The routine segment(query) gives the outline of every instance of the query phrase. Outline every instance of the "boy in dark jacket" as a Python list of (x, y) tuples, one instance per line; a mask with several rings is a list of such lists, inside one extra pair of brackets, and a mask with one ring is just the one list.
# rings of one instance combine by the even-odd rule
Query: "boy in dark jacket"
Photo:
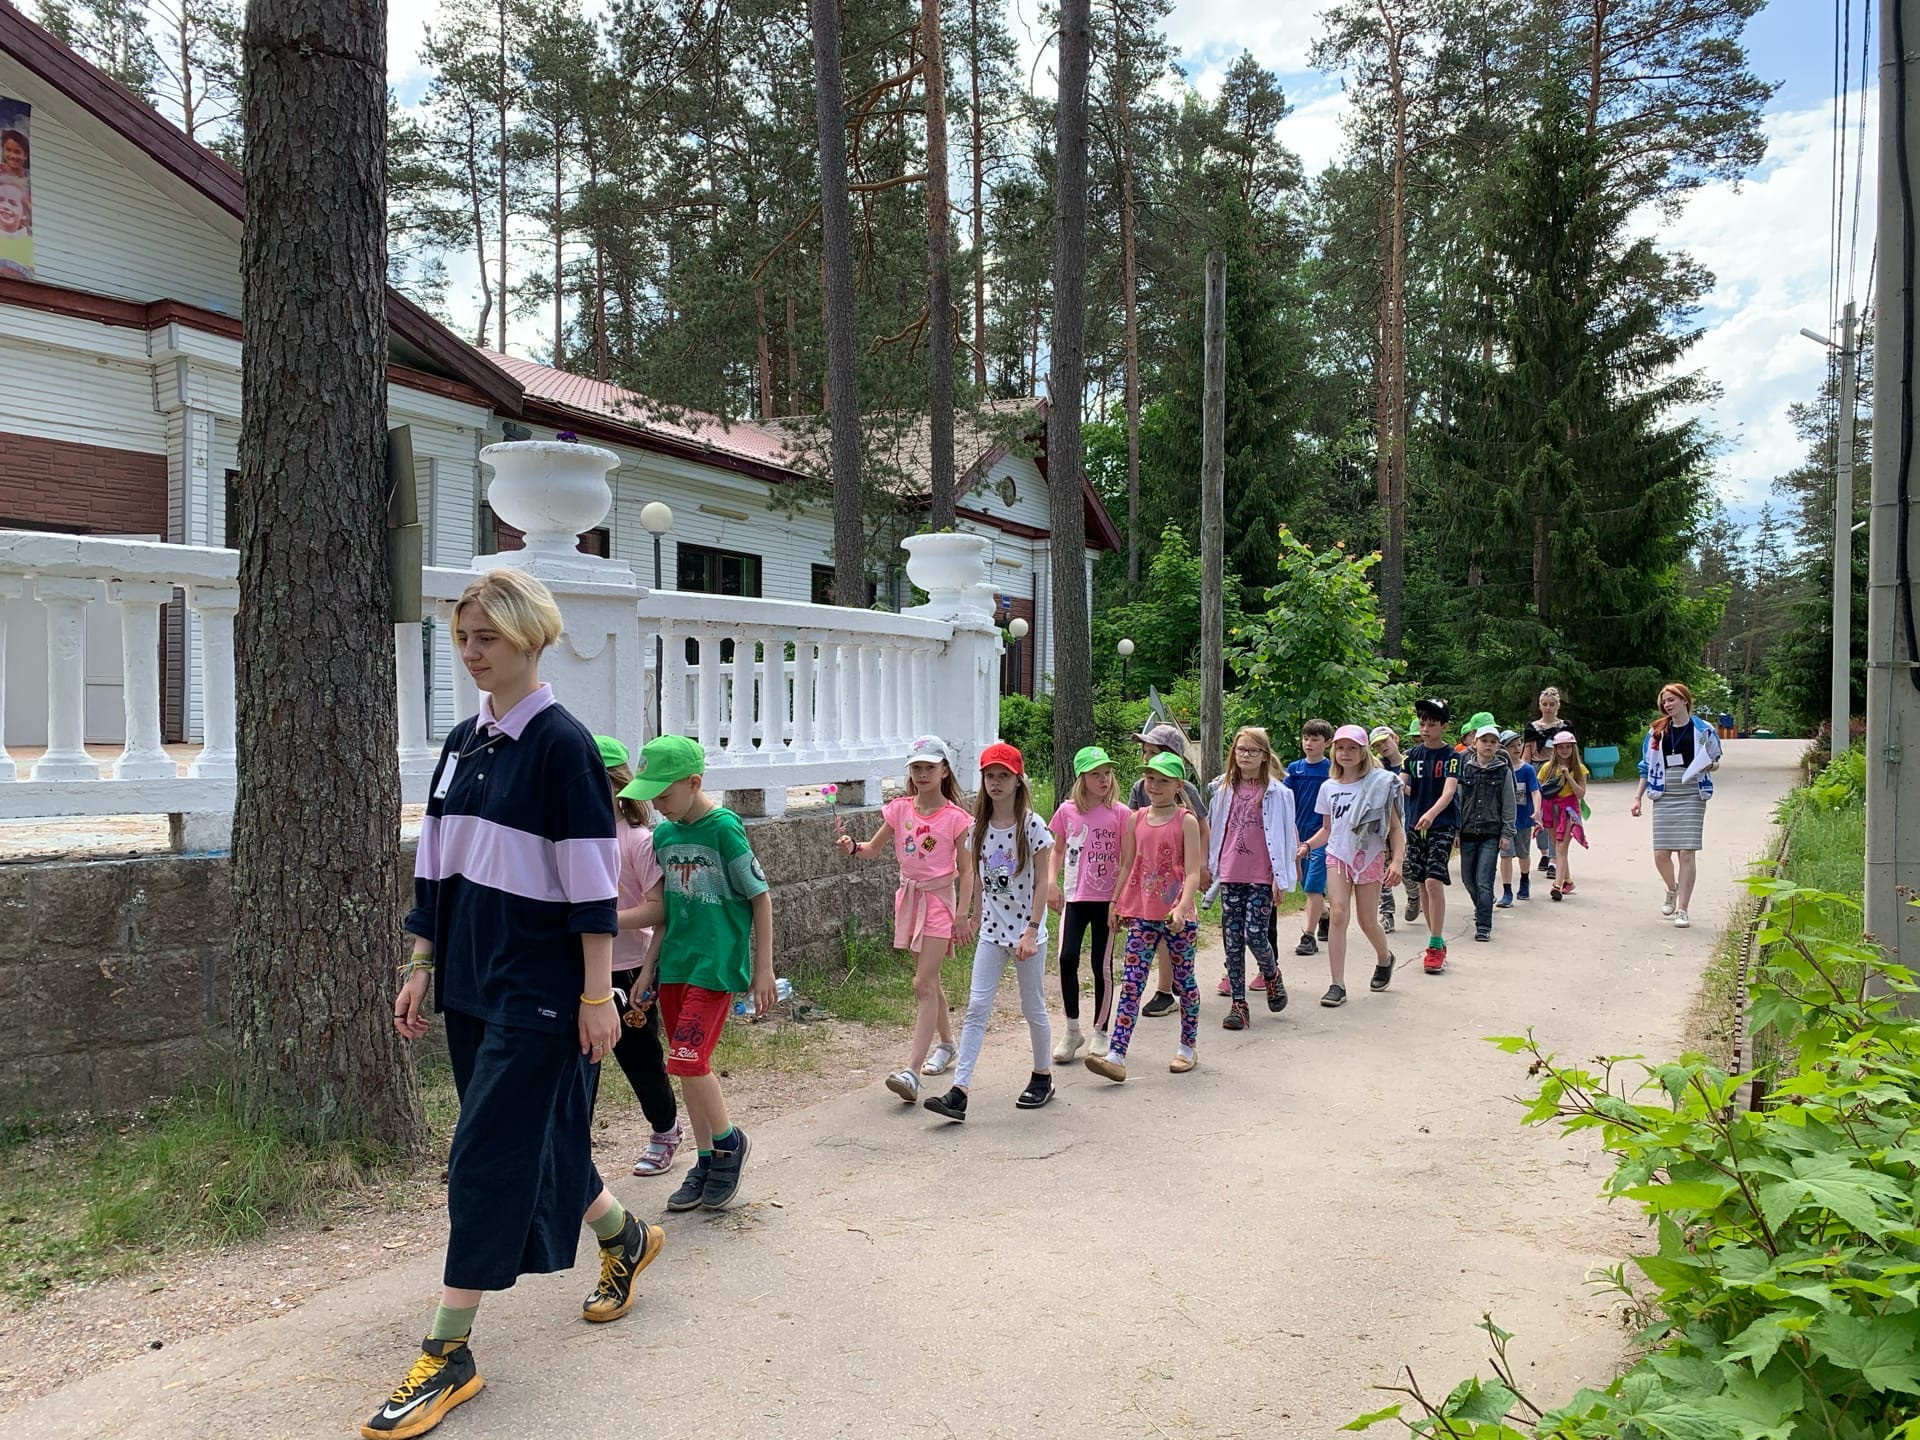
[(1475, 914), (1475, 941), (1490, 940), (1500, 849), (1511, 844), (1515, 825), (1515, 799), (1511, 767), (1499, 743), (1498, 726), (1484, 724), (1472, 735), (1472, 747), (1462, 763), (1458, 795), (1462, 878), (1472, 897)]

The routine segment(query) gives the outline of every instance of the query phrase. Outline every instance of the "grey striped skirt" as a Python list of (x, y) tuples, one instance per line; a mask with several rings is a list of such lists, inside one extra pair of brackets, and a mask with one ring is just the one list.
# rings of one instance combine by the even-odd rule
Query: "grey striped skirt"
[(1697, 781), (1682, 783), (1677, 779), (1681, 767), (1674, 767), (1664, 793), (1652, 803), (1652, 846), (1657, 851), (1697, 851), (1703, 848), (1703, 831), (1707, 800), (1700, 794)]

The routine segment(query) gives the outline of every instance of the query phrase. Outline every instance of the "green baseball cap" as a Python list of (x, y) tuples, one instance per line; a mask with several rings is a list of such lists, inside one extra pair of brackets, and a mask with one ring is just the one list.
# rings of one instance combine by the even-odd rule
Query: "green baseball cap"
[(599, 750), (604, 766), (611, 768), (629, 763), (630, 754), (624, 743), (614, 737), (597, 734), (594, 738)]
[(1098, 746), (1086, 746), (1075, 753), (1073, 764), (1073, 770), (1076, 778), (1093, 769), (1114, 764), (1105, 750)]
[(1187, 780), (1187, 768), (1184, 761), (1170, 751), (1163, 751), (1147, 761), (1145, 768), (1180, 781)]
[(706, 767), (705, 749), (695, 740), (677, 735), (662, 735), (648, 741), (638, 757), (636, 778), (619, 793), (619, 798), (651, 801), (672, 784), (691, 776), (702, 775)]
[(1490, 712), (1481, 711), (1476, 713), (1467, 720), (1462, 733), (1466, 735), (1475, 735), (1482, 727), (1495, 726), (1494, 718)]

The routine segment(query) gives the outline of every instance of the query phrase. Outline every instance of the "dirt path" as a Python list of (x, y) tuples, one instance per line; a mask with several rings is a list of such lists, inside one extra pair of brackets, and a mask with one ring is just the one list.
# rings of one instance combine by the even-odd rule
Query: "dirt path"
[[(1021, 1037), (1002, 1026), (989, 1042), (969, 1123), (949, 1127), (871, 1085), (758, 1130), (745, 1203), (725, 1216), (668, 1218), (669, 1248), (629, 1318), (603, 1328), (576, 1319), (587, 1272), (533, 1279), (487, 1303), (474, 1345), (490, 1387), (440, 1432), (459, 1440), (539, 1434), (1024, 1437), (1097, 1427), (1112, 1437), (1322, 1436), (1381, 1399), (1369, 1389), (1406, 1365), (1441, 1388), (1479, 1365), (1482, 1311), (1513, 1332), (1520, 1380), (1546, 1401), (1608, 1378), (1625, 1344), (1618, 1317), (1583, 1282), (1640, 1242), (1636, 1215), (1593, 1199), (1608, 1167), (1591, 1145), (1519, 1128), (1509, 1097), (1527, 1086), (1523, 1066), (1480, 1041), (1530, 1027), (1568, 1056), (1672, 1051), (1745, 860), (1763, 848), (1773, 803), (1791, 784), (1797, 745), (1733, 745), (1711, 813), (1694, 930), (1662, 924), (1644, 824), (1627, 818), (1628, 788), (1601, 788), (1577, 898), (1503, 911), (1492, 945), (1467, 941), (1455, 885), (1454, 966), (1440, 979), (1405, 969), (1389, 991), (1328, 1012), (1311, 1003), (1325, 982), (1320, 962), (1289, 961), (1294, 1007), (1238, 1036), (1218, 1029), (1224, 1002), (1207, 995), (1196, 1073), (1168, 1075), (1174, 1021), (1143, 1021), (1124, 1087), (1073, 1071), (1048, 1110), (1018, 1113), (1010, 1101), (1024, 1074)], [(349, 1435), (403, 1371), (431, 1309), (439, 1258), (424, 1253), (392, 1269), (323, 1291), (292, 1312), (148, 1354), (13, 1412), (19, 1434), (147, 1439)], [(628, 1199), (658, 1206), (658, 1186), (621, 1183)]]

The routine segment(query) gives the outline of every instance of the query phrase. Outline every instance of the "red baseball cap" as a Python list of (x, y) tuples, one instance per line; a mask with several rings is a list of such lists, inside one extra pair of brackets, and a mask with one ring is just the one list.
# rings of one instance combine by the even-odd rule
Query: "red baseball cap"
[(997, 765), (1008, 769), (1017, 775), (1024, 775), (1024, 762), (1020, 751), (1014, 746), (1005, 742), (995, 742), (982, 751), (979, 762), (982, 770)]

